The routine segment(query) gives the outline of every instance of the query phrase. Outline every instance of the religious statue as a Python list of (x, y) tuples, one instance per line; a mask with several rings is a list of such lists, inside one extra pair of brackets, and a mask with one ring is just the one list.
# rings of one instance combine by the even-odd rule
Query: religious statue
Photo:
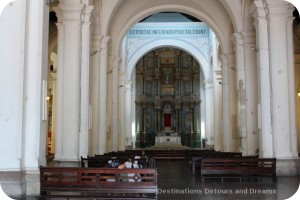
[(166, 84), (170, 84), (170, 69), (164, 69), (164, 83)]

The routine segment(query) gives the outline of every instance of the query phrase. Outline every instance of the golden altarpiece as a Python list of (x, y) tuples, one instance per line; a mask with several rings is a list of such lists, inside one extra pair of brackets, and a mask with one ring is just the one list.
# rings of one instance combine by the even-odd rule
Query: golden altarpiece
[(193, 147), (201, 147), (200, 121), (200, 67), (197, 61), (189, 54), (181, 50), (167, 47), (154, 50), (143, 56), (136, 65), (136, 97), (135, 101), (136, 109), (136, 147), (147, 147), (163, 143), (172, 144), (176, 144)]

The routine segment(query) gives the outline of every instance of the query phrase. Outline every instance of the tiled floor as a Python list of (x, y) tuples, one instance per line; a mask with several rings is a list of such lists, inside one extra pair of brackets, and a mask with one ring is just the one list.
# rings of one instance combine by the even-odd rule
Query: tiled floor
[(159, 180), (158, 184), (159, 188), (158, 200), (165, 200), (177, 199), (188, 200), (194, 200), (198, 199), (207, 200), (217, 199), (228, 200), (234, 199), (235, 200), (251, 200), (256, 199), (263, 200), (267, 199), (272, 200), (276, 199), (281, 200), (291, 197), (297, 190), (299, 186), (300, 177), (277, 177), (277, 181), (275, 181), (271, 178), (260, 178), (260, 180), (244, 180), (240, 181), (239, 179), (227, 179), (223, 182), (219, 179), (206, 179), (205, 182), (202, 182), (199, 174), (193, 175), (191, 170), (184, 161), (165, 161), (161, 160), (156, 162), (159, 174)]

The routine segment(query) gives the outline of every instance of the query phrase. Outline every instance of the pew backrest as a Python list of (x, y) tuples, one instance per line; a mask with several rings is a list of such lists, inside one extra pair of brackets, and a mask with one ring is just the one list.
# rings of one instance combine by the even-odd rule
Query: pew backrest
[(241, 157), (233, 157), (231, 158), (203, 158), (201, 161), (201, 176), (212, 175), (231, 175), (252, 176), (271, 176), (276, 177), (276, 158), (263, 158)]
[(148, 193), (157, 194), (157, 178), (158, 174), (156, 169), (125, 169), (103, 168), (90, 168), (68, 167), (40, 167), (40, 192), (41, 196), (46, 195), (53, 191), (64, 192), (73, 192), (92, 191), (98, 193), (125, 193), (123, 194), (132, 193)]

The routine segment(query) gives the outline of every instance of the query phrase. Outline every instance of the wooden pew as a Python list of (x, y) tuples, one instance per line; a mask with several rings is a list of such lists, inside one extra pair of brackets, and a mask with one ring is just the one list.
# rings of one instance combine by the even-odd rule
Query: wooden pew
[(276, 179), (276, 158), (253, 158), (234, 157), (230, 158), (203, 158), (201, 162), (201, 175), (203, 182), (207, 178), (215, 178), (217, 177), (222, 179), (225, 178), (232, 178), (237, 177), (241, 179), (245, 177), (249, 178), (253, 178), (253, 177), (257, 178), (267, 176), (273, 177), (273, 179)]
[(212, 150), (202, 149), (189, 149), (191, 150), (186, 150), (186, 162), (189, 163), (192, 159), (192, 157), (198, 156), (203, 154), (206, 153), (218, 153), (219, 151)]
[(57, 198), (59, 197), (64, 198), (87, 198), (94, 197), (114, 199), (115, 198), (138, 198), (156, 199), (158, 190), (157, 183), (157, 178), (158, 174), (156, 169), (125, 169), (103, 168), (90, 168), (68, 167), (40, 167), (40, 198), (46, 198), (50, 197)]
[[(112, 159), (110, 155), (106, 155), (97, 155), (93, 157), (87, 156), (87, 158), (83, 158), (81, 155), (81, 167), (85, 167), (100, 168), (104, 168), (108, 167), (108, 161), (112, 161), (115, 159)], [(134, 159), (143, 167), (141, 168), (155, 168), (155, 163), (153, 164), (151, 159), (148, 158), (148, 163), (146, 163), (146, 159), (144, 158), (138, 158)], [(128, 155), (121, 154), (116, 156), (120, 164), (126, 162), (128, 159)]]
[(241, 157), (242, 155), (242, 153), (240, 152), (225, 152), (210, 150), (194, 150), (191, 152), (187, 152), (186, 160), (189, 165), (192, 164), (192, 159), (195, 157), (203, 157), (205, 155), (211, 155), (212, 157), (215, 156), (219, 155), (222, 156), (229, 156), (234, 157), (236, 156)]
[(197, 167), (201, 168), (201, 160), (204, 158), (225, 158), (238, 157), (242, 157), (242, 153), (240, 152), (212, 152), (206, 153), (208, 152), (204, 152), (201, 154), (197, 154), (197, 156), (193, 156), (191, 159), (192, 167), (192, 171), (194, 175)]
[(187, 150), (177, 150), (167, 149), (165, 150), (152, 150), (153, 156), (154, 154), (155, 159), (159, 160), (163, 160), (170, 159), (174, 160), (176, 159), (183, 160), (185, 159), (186, 151)]

